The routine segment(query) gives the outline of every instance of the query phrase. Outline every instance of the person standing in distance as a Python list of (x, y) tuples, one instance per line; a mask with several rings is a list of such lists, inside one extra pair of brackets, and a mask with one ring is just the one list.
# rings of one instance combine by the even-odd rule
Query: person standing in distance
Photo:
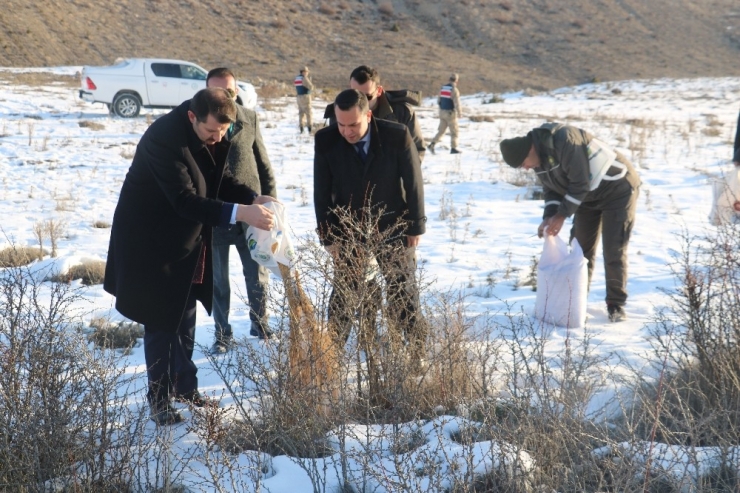
[(144, 350), (147, 369), (150, 418), (160, 426), (182, 422), (183, 416), (172, 406), (171, 399), (199, 407), (218, 405), (216, 401), (207, 399), (198, 392), (197, 368), (192, 360), (196, 320), (196, 301), (200, 301), (210, 315), (213, 298), (212, 229), (241, 221), (269, 231), (273, 226), (272, 211), (260, 205), (275, 199), (261, 195), (232, 177), (225, 165), (231, 143), (222, 139), (237, 116), (236, 104), (228, 92), (220, 88), (205, 88), (169, 113), (155, 120), (141, 138), (132, 163), (123, 183), (113, 218), (103, 289), (116, 297), (115, 307), (124, 316), (144, 325)]
[[(252, 259), (246, 239), (247, 223), (239, 222), (225, 227), (215, 227), (213, 231), (213, 268), (214, 280), (213, 315), (215, 326), (215, 339), (211, 352), (215, 354), (224, 354), (233, 345), (233, 329), (229, 322), (230, 303), (229, 256), (231, 245), (235, 246), (241, 261), (250, 309), (250, 335), (264, 340), (271, 336), (267, 318), (267, 291), (269, 280), (269, 271)], [(226, 136), (231, 145), (227, 158), (227, 165), (230, 172), (237, 180), (263, 195), (277, 198), (275, 178), (260, 131), (258, 117), (255, 111), (246, 108), (239, 103), (238, 88), (235, 75), (230, 69), (221, 67), (212, 70), (207, 74), (206, 87), (218, 87), (228, 90), (237, 102), (236, 121), (231, 124)]]
[(439, 123), (438, 132), (429, 144), (428, 148), (433, 155), (435, 152), (435, 146), (442, 138), (449, 126), (451, 141), (451, 154), (457, 154), (462, 152), (458, 148), (458, 118), (462, 117), (460, 98), (459, 91), (457, 85), (459, 78), (458, 73), (453, 73), (450, 77), (448, 83), (442, 86), (438, 97), (439, 113)]
[(303, 66), (294, 80), (294, 86), (296, 90), (299, 115), (299, 127), (300, 133), (303, 133), (303, 123), (305, 118), (307, 132), (311, 135), (312, 123), (311, 100), (311, 94), (314, 89), (314, 86), (309, 77), (310, 72), (307, 66)]

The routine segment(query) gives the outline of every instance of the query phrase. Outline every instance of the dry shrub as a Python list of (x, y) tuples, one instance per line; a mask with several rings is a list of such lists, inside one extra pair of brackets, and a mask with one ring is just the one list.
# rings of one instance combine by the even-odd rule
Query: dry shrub
[(106, 229), (111, 227), (111, 225), (109, 222), (102, 220), (97, 220), (93, 221), (92, 226), (97, 229)]
[(126, 491), (138, 470), (132, 452), (135, 441), (128, 434), (138, 435), (143, 429), (124, 403), (127, 398), (125, 370), (116, 354), (101, 354), (90, 349), (78, 330), (82, 323), (71, 315), (70, 305), (79, 300), (79, 294), (64, 284), (41, 283), (24, 268), (10, 268), (0, 279), (0, 350), (0, 440), (0, 484), (4, 491), (52, 491), (52, 485), (62, 486), (54, 491)]
[(720, 446), (737, 444), (740, 439), (740, 341), (740, 292), (736, 289), (740, 282), (740, 229), (735, 225), (725, 225), (703, 238), (691, 238), (684, 232), (681, 236), (681, 250), (676, 254), (672, 267), (678, 286), (670, 292), (671, 303), (668, 309), (658, 314), (652, 329), (652, 342), (656, 356), (661, 363), (659, 377), (653, 380), (643, 380), (636, 392), (636, 405), (641, 422), (637, 429), (642, 438), (650, 440), (656, 439), (668, 443), (695, 446)]
[(702, 130), (702, 134), (709, 137), (717, 137), (721, 135), (721, 131), (719, 128), (715, 127), (708, 127), (703, 129)]
[(98, 122), (95, 122), (87, 120), (82, 120), (78, 122), (79, 127), (86, 128), (93, 130), (104, 130), (106, 126)]
[(509, 11), (512, 9), (512, 5), (510, 1), (508, 0), (504, 0), (499, 2), (499, 6), (504, 10)]
[(46, 250), (36, 247), (16, 246), (10, 246), (0, 251), (0, 268), (15, 267), (25, 266), (37, 260), (41, 260), (44, 256), (49, 254)]
[(468, 118), (473, 122), (494, 122), (495, 120), (493, 115), (472, 115)]

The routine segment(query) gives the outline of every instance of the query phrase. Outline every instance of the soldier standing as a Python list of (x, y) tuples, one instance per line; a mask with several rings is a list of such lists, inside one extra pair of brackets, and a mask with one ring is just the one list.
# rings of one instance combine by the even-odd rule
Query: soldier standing
[(297, 101), (299, 113), (299, 128), (301, 133), (303, 133), (303, 127), (304, 115), (306, 120), (306, 127), (309, 134), (311, 133), (312, 122), (311, 109), (311, 93), (314, 88), (309, 76), (309, 68), (304, 66), (294, 80), (294, 84), (297, 95)]
[(428, 147), (431, 153), (435, 154), (435, 145), (444, 135), (448, 127), (450, 128), (451, 142), (451, 154), (457, 154), (462, 152), (457, 149), (458, 139), (458, 125), (457, 118), (462, 116), (458, 89), (457, 84), (459, 78), (458, 74), (454, 73), (449, 77), (449, 82), (442, 87), (438, 98), (439, 110), (439, 123), (438, 132), (432, 140)]

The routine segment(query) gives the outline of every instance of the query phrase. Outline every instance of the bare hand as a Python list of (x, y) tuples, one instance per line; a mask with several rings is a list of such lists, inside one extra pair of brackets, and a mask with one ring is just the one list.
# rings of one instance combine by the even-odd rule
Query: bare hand
[(259, 205), (264, 204), (270, 202), (276, 202), (280, 203), (280, 201), (273, 197), (266, 195), (258, 195), (258, 196), (254, 198), (253, 204)]
[(740, 212), (740, 201), (736, 201), (735, 203), (734, 201), (733, 207), (735, 211)]
[(740, 161), (734, 161), (733, 163), (736, 167), (740, 167)]
[(261, 205), (256, 204), (250, 205), (242, 205), (238, 205), (236, 220), (264, 230), (271, 230), (274, 224), (272, 211)]
[(406, 246), (409, 247), (415, 247), (419, 245), (420, 239), (420, 235), (412, 236), (407, 234), (406, 239)]
[(538, 228), (538, 237), (542, 238), (544, 235), (546, 233), (553, 236), (557, 236), (562, 228), (565, 220), (565, 217), (559, 214), (557, 214), (548, 218), (544, 219)]

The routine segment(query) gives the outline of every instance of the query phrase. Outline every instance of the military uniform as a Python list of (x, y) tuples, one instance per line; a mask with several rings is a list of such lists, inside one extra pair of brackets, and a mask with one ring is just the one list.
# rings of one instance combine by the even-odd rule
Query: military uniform
[(311, 92), (313, 91), (314, 87), (309, 77), (310, 72), (307, 67), (303, 67), (298, 75), (294, 78), (294, 85), (296, 90), (299, 115), (299, 127), (301, 134), (303, 131), (304, 116), (306, 123), (306, 127), (310, 135), (312, 126), (311, 103)]
[(432, 140), (428, 148), (433, 154), (435, 145), (444, 135), (447, 129), (450, 128), (451, 142), (451, 153), (459, 153), (458, 147), (458, 124), (457, 119), (462, 116), (459, 91), (456, 86), (458, 79), (458, 74), (453, 74), (450, 78), (449, 82), (443, 86), (438, 97), (439, 111), (439, 123), (438, 132)]

